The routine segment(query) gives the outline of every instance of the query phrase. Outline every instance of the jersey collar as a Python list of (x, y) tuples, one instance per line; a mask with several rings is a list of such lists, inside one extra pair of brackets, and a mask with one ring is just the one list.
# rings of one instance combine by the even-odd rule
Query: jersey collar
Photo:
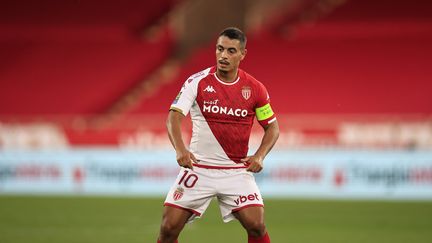
[(213, 74), (217, 81), (225, 85), (233, 85), (235, 84), (239, 81), (240, 77), (238, 73), (237, 75), (237, 79), (233, 82), (227, 83), (229, 82), (225, 82), (218, 78), (217, 73), (216, 75), (216, 70)]

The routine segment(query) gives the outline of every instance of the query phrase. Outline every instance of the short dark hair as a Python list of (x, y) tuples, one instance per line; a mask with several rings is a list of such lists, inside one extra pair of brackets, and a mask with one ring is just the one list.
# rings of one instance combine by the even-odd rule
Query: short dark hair
[(229, 38), (230, 39), (236, 39), (240, 41), (241, 48), (244, 49), (245, 49), (247, 41), (246, 35), (238, 28), (234, 27), (227, 27), (229, 28), (225, 28), (219, 35), (219, 37), (221, 36), (225, 36)]

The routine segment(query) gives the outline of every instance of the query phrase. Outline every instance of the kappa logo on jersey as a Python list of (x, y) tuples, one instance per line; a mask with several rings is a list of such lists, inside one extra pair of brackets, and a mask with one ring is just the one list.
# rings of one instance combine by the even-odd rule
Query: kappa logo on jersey
[(209, 85), (202, 91), (205, 91), (211, 93), (216, 93), (215, 88), (214, 90), (213, 86)]
[(243, 86), (242, 88), (242, 92), (241, 90), (243, 98), (247, 100), (251, 97), (251, 88), (248, 86)]
[(235, 200), (233, 201), (237, 204), (235, 205), (238, 205), (242, 204), (248, 201), (259, 201), (259, 197), (258, 197), (257, 193), (253, 193), (255, 194), (250, 194), (246, 196), (240, 195), (242, 196), (240, 196)]
[(173, 199), (176, 201), (181, 199), (182, 198), (184, 193), (184, 189), (182, 187), (178, 187), (174, 193), (173, 195)]

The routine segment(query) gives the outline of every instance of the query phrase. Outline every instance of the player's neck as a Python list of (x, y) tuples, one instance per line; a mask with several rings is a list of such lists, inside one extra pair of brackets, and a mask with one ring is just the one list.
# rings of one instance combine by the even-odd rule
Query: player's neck
[(217, 77), (222, 81), (227, 83), (231, 83), (235, 81), (237, 79), (238, 69), (236, 69), (229, 72), (230, 71), (225, 71), (217, 70), (216, 73)]

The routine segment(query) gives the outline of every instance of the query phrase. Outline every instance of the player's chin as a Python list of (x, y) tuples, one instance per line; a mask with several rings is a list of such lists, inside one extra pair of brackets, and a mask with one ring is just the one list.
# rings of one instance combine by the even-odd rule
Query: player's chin
[(221, 71), (225, 71), (226, 72), (230, 70), (230, 67), (228, 65), (224, 64), (218, 64), (218, 69)]

